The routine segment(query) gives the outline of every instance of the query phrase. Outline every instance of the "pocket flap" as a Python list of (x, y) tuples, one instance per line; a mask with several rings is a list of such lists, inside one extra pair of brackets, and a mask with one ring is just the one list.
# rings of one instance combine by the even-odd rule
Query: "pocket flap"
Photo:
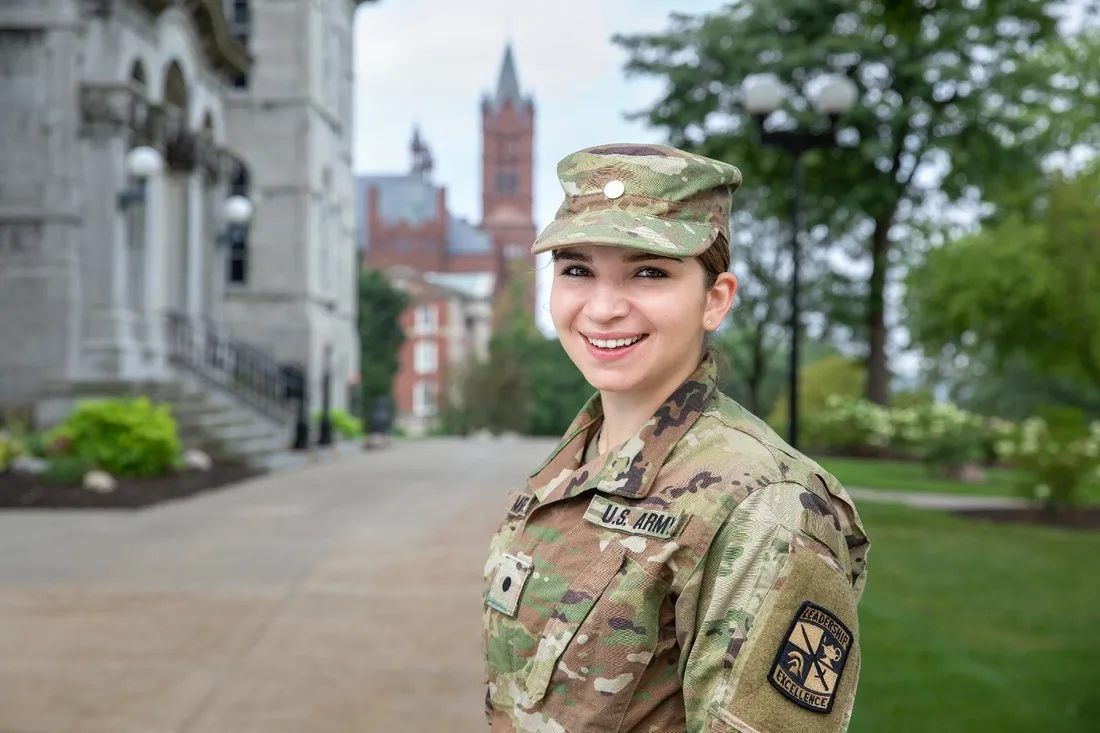
[(539, 640), (538, 648), (529, 668), (525, 686), (532, 703), (540, 701), (545, 694), (558, 661), (575, 634), (611, 581), (621, 568), (627, 550), (619, 543), (611, 543), (585, 573), (575, 581), (554, 608)]

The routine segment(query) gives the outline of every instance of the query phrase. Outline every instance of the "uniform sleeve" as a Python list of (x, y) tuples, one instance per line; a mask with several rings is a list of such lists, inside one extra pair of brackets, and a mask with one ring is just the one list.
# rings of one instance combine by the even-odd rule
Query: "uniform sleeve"
[(735, 508), (686, 584), (677, 606), (677, 636), (686, 644), (682, 670), (688, 733), (839, 733), (847, 730), (860, 670), (859, 628), (856, 610), (859, 594), (853, 587), (851, 561), (841, 530), (824, 502), (797, 483), (777, 483), (755, 490)]

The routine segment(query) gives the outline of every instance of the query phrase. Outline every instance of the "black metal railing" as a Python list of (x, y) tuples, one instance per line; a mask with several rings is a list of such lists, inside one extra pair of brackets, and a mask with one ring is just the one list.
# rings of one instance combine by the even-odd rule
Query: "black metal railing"
[(295, 365), (281, 364), (268, 352), (235, 339), (208, 318), (172, 312), (167, 317), (166, 338), (169, 362), (225, 390), (264, 414), (281, 422), (301, 413), (305, 397), (305, 381), (303, 371)]

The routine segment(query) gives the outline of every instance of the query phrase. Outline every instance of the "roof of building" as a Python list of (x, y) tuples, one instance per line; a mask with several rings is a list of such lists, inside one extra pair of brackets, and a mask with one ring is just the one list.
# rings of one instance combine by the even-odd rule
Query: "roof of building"
[(413, 295), (418, 300), (429, 298), (458, 298), (465, 301), (490, 299), (493, 293), (494, 277), (491, 273), (450, 273), (422, 272), (410, 267), (398, 265), (383, 270), (388, 279), (398, 287)]
[(424, 274), (425, 280), (461, 293), (470, 298), (477, 299), (486, 299), (492, 297), (495, 281), (494, 274), (487, 272), (449, 273), (440, 273), (430, 272)]
[(492, 243), (489, 234), (465, 219), (440, 210), (439, 195), (441, 188), (415, 174), (395, 175), (366, 175), (357, 177), (357, 226), (362, 235), (360, 239), (364, 248), (369, 248), (370, 231), (366, 224), (366, 204), (368, 193), (372, 188), (378, 190), (378, 216), (386, 224), (391, 226), (403, 222), (416, 226), (439, 220), (442, 213), (446, 219), (446, 246), (448, 252), (458, 255), (478, 255), (492, 252)]

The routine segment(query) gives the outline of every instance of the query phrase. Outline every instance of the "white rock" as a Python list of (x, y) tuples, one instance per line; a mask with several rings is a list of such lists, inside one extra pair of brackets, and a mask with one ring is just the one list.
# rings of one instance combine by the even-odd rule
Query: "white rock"
[(10, 468), (12, 472), (17, 473), (35, 475), (44, 473), (48, 467), (48, 462), (44, 459), (32, 456), (21, 456), (12, 460), (10, 464)]
[(102, 493), (112, 493), (117, 487), (117, 482), (111, 475), (101, 470), (91, 470), (85, 474), (82, 484), (85, 489)]
[(203, 471), (209, 471), (212, 466), (212, 461), (209, 455), (201, 450), (193, 449), (186, 451), (183, 457), (183, 461), (187, 469)]

